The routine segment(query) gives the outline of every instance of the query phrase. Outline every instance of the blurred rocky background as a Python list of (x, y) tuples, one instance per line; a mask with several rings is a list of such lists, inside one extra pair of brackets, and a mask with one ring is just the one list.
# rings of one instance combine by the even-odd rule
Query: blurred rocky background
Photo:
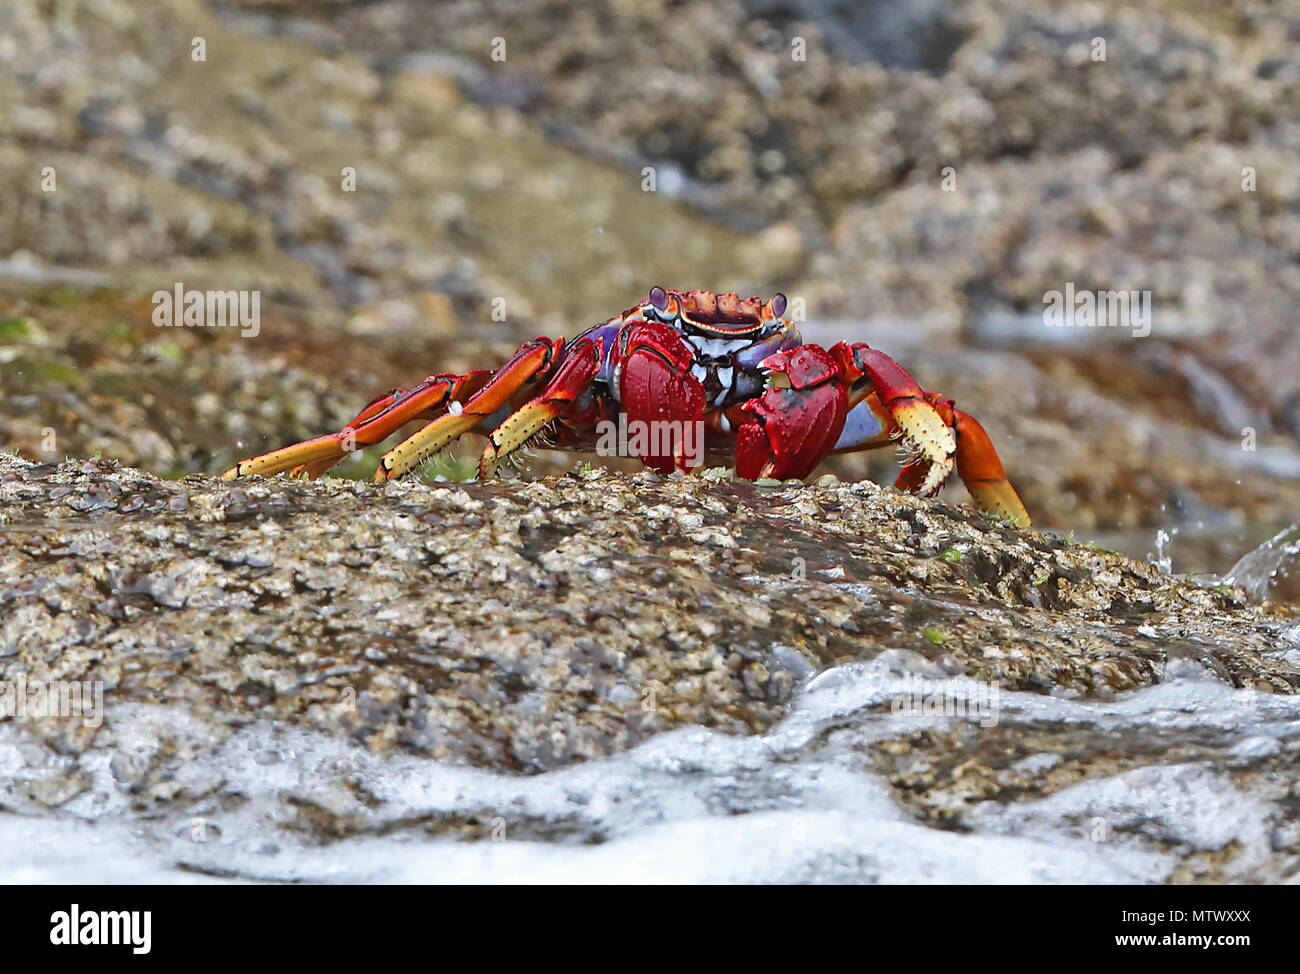
[[(329, 0), (9, 0), (0, 7), (0, 447), (40, 460), (97, 454), (170, 476), (220, 470), (236, 458), (343, 425), (372, 395), (431, 373), (497, 365), (523, 337), (576, 332), (635, 303), (653, 283), (803, 298), (810, 340), (863, 339), (899, 358), (927, 387), (951, 394), (986, 424), (1037, 522), (1190, 571), (1226, 571), (1239, 556), (1300, 518), (1300, 161), (1300, 2), (1189, 0), (1121, 4), (1019, 0), (799, 0), (336, 2)], [(261, 290), (261, 330), (155, 328), (150, 294), (175, 287)], [(1044, 294), (1066, 287), (1152, 292), (1151, 335), (1118, 328), (1048, 328), (1042, 318)], [(892, 457), (835, 460), (840, 475), (892, 479)], [(532, 471), (571, 467), (563, 456)]]

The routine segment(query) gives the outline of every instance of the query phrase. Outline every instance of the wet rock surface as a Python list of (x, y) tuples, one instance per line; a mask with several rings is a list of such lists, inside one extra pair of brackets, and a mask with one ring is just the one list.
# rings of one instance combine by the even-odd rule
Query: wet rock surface
[[(919, 829), (1014, 831), (1019, 805), (1130, 774), (1211, 775), (1221, 768), (1283, 793), (1295, 783), (1296, 730), (1270, 732), (1187, 702), (1162, 705), (1185, 722), (1117, 732), (1101, 722), (1122, 717), (1142, 695), (1173, 692), (1193, 677), (1204, 692), (1249, 697), (1259, 715), (1288, 711), (1300, 682), (1292, 613), (1246, 605), (1233, 589), (1205, 589), (1095, 547), (1013, 529), (972, 512), (861, 483), (754, 485), (715, 475), (676, 480), (595, 470), (528, 483), (444, 484), (253, 480), (231, 485), (196, 476), (170, 481), (100, 460), (44, 465), (6, 455), (0, 470), (0, 680), (102, 682), (106, 710), (98, 727), (76, 718), (13, 717), (0, 729), (0, 758), (10, 770), (0, 803), (27, 819), (165, 820), (180, 836), (175, 861), (214, 875), (287, 879), (291, 868), (252, 847), (415, 832), (429, 837), (488, 838), (505, 821), (513, 838), (604, 843), (620, 831), (576, 797), (570, 802), (369, 793), (424, 774), (473, 774), (536, 777), (543, 791), (588, 766), (661, 760), (678, 787), (682, 760), (652, 757), (678, 734), (706, 734), (709, 748), (761, 747), (766, 760), (830, 762), (839, 773), (886, 781), (887, 807)], [(829, 709), (810, 724), (809, 688), (832, 697), (864, 666), (879, 679), (955, 682), (1007, 697), (1002, 719), (899, 712), (887, 694)], [(1160, 848), (1166, 866), (1138, 878), (1263, 878), (1261, 863), (1232, 864), (1233, 850), (1168, 839)], [(295, 746), (320, 758), (282, 787), (240, 778), (294, 761)], [(1273, 878), (1300, 853), (1295, 825), (1281, 822)], [(790, 807), (763, 784), (737, 810)], [(365, 786), (363, 770), (408, 769)], [(198, 820), (202, 843), (184, 836)]]

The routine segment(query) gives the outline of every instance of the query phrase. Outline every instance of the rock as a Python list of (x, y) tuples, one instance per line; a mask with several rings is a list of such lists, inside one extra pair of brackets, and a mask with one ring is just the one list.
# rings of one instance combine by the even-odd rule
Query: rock
[[(5, 455), (0, 461), (0, 680), (103, 684), (104, 722), (90, 734), (73, 720), (14, 719), (4, 740), (62, 763), (11, 797), (33, 815), (104, 787), (167, 803), (172, 815), (209, 806), (223, 773), (205, 764), (250, 724), (316, 735), (382, 761), (422, 759), (527, 776), (613, 758), (677, 728), (706, 728), (741, 739), (774, 734), (796, 700), (823, 677), (868, 665), (928, 679), (960, 680), (1017, 698), (1107, 703), (1188, 676), (1285, 700), (1300, 687), (1300, 669), (1285, 660), (1287, 611), (1245, 605), (1234, 589), (1206, 589), (1091, 546), (1012, 529), (974, 513), (859, 482), (757, 488), (740, 481), (634, 477), (598, 470), (540, 481), (433, 485), (251, 479), (233, 486), (197, 476), (173, 484), (111, 462), (40, 464)], [(853, 747), (890, 782), (897, 801), (920, 821), (951, 826), (976, 804), (1006, 805), (1007, 789), (1047, 796), (1067, 782), (1182, 761), (1197, 740), (1171, 732), (1157, 740), (1043, 725), (1012, 728), (962, 723), (873, 736)], [(1234, 768), (1294, 776), (1276, 746), (1245, 732), (1223, 759)], [(341, 808), (297, 815), (300, 827), (320, 836), (364, 832), (373, 816)], [(138, 722), (159, 720), (186, 739), (141, 752)], [(836, 726), (870, 731), (880, 719), (868, 710), (843, 715)], [(446, 819), (438, 826), (469, 837), (478, 826)], [(73, 503), (88, 496), (117, 498), (117, 508)]]

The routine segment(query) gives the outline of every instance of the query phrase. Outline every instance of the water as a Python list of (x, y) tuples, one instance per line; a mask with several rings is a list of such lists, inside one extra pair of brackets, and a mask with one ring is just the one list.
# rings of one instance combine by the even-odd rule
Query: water
[(1166, 574), (1172, 574), (1173, 568), (1173, 559), (1170, 550), (1170, 544), (1173, 538), (1178, 532), (1179, 528), (1173, 528), (1170, 532), (1160, 528), (1157, 532), (1155, 538), (1156, 552), (1147, 555), (1149, 561)]
[[(837, 666), (807, 681), (787, 718), (764, 735), (733, 737), (694, 727), (663, 734), (629, 752), (533, 777), (517, 777), (433, 762), (413, 755), (379, 756), (318, 733), (258, 722), (232, 732), (204, 727), (173, 708), (139, 704), (112, 709), (95, 747), (79, 759), (92, 785), (58, 810), (35, 818), (0, 813), (0, 882), (575, 882), (1159, 883), (1168, 879), (1183, 852), (1241, 846), (1233, 861), (1242, 871), (1271, 861), (1270, 831), (1286, 820), (1283, 791), (1253, 786), (1232, 769), (1300, 746), (1300, 699), (1231, 689), (1188, 661), (1169, 668), (1164, 683), (1102, 703), (1007, 691), (999, 694), (999, 733), (1064, 726), (1074, 734), (1095, 735), (1103, 752), (1164, 737), (1221, 749), (1218, 762), (1179, 757), (1069, 785), (1042, 799), (972, 801), (958, 830), (932, 828), (905, 811), (865, 757), (869, 745), (929, 728), (942, 731), (968, 718), (896, 713), (890, 703), (910, 691), (918, 656), (889, 650), (874, 661)], [(193, 755), (178, 771), (178, 783), (212, 797), (179, 809), (169, 802), (154, 803), (145, 815), (114, 779), (113, 765), (180, 737)], [(0, 724), (0, 771), (4, 780), (33, 774), (20, 727)], [(355, 835), (323, 841), (303, 828), (302, 808), (337, 816)], [(462, 842), (436, 834), (440, 823), (469, 818), (483, 823), (483, 838)], [(1026, 770), (1047, 773), (1062, 756), (1044, 751), (1024, 760)], [(1278, 651), (1300, 653), (1300, 644), (1282, 639)]]
[(1281, 531), (1262, 545), (1252, 550), (1239, 559), (1223, 577), (1225, 583), (1242, 587), (1253, 600), (1264, 600), (1282, 582), (1290, 578), (1300, 559), (1300, 522)]
[(1092, 535), (1090, 539), (1102, 546), (1148, 562), (1168, 574), (1184, 574), (1204, 585), (1226, 584), (1241, 587), (1251, 602), (1270, 600), (1300, 605), (1300, 521), (1280, 529), (1278, 525), (1240, 525), (1220, 523), (1190, 522), (1171, 527), (1158, 529), (1153, 537), (1147, 530), (1105, 532)]

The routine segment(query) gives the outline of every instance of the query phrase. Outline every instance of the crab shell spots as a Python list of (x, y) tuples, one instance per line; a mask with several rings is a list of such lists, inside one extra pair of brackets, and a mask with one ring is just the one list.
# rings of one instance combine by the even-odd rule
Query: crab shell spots
[(715, 294), (711, 291), (686, 291), (682, 296), (682, 307), (685, 314), (691, 319), (702, 324), (713, 326), (732, 324), (744, 329), (750, 329), (763, 319), (764, 301), (756, 297), (741, 299), (734, 293)]
[(715, 294), (710, 291), (687, 291), (682, 297), (682, 308), (687, 314), (702, 320), (724, 321), (730, 319), (757, 319), (763, 313), (763, 301), (758, 298), (739, 298), (734, 294)]
[(688, 291), (683, 296), (683, 310), (692, 316), (703, 317), (712, 317), (717, 311), (717, 300), (715, 295), (708, 291)]

